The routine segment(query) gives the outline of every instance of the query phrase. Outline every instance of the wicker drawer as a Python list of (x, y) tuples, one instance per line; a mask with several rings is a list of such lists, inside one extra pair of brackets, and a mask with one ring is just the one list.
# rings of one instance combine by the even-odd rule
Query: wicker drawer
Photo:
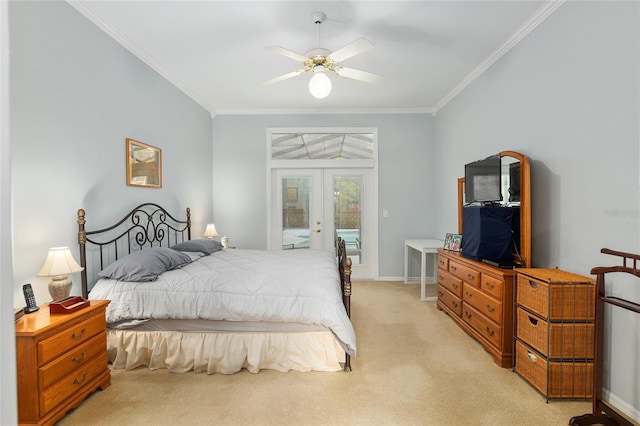
[(571, 284), (567, 283), (549, 283), (518, 273), (516, 303), (552, 321), (567, 318), (575, 320), (593, 320), (595, 305), (595, 286), (584, 283)]
[(576, 323), (570, 322), (550, 323), (517, 307), (517, 321), (516, 336), (548, 358), (553, 359), (563, 358), (594, 359), (594, 323)]
[(516, 359), (515, 370), (519, 374), (541, 393), (549, 398), (590, 398), (592, 393), (593, 367), (593, 362), (550, 362), (541, 355), (520, 342), (516, 340)]
[(480, 288), (485, 292), (491, 295), (499, 300), (503, 300), (504, 290), (504, 281), (499, 279), (495, 278), (483, 273), (481, 276), (481, 281)]
[(90, 360), (97, 355), (105, 351), (106, 346), (106, 331), (102, 332), (85, 343), (64, 354), (53, 361), (40, 368), (38, 378), (42, 389), (46, 388), (62, 377)]
[(73, 326), (61, 333), (55, 335), (38, 343), (38, 365), (43, 365), (76, 346), (87, 341), (92, 337), (106, 329), (106, 320), (104, 315), (94, 315), (94, 316)]
[(438, 300), (443, 304), (457, 316), (460, 317), (462, 314), (462, 303), (461, 299), (457, 297), (450, 292), (445, 288), (439, 284), (438, 289)]
[(466, 266), (456, 262), (450, 260), (449, 265), (449, 272), (458, 278), (476, 287), (480, 288), (480, 272), (472, 269)]
[(483, 337), (496, 347), (501, 349), (502, 333), (502, 328), (491, 321), (478, 311), (465, 302), (463, 302), (462, 316), (463, 320), (473, 328)]
[(463, 289), (462, 281), (454, 277), (445, 271), (439, 268), (438, 271), (438, 283), (447, 289), (459, 298), (463, 297), (462, 296), (462, 287)]
[(440, 255), (438, 255), (438, 267), (441, 268), (446, 271), (448, 270), (449, 261), (450, 260)]
[(497, 323), (499, 323), (502, 316), (502, 303), (490, 297), (474, 287), (464, 282), (463, 293), (463, 300), (478, 310), (490, 319)]

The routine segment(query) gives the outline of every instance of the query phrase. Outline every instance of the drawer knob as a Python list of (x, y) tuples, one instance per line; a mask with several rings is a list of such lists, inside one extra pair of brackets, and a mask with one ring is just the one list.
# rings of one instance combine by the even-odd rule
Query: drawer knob
[(538, 320), (530, 316), (528, 316), (529, 321), (533, 326), (537, 326), (538, 324)]
[(467, 291), (465, 291), (465, 296), (468, 296), (466, 297), (471, 298), (472, 296), (472, 294)]
[(457, 271), (457, 268), (455, 266), (451, 265), (450, 268), (452, 271)]
[(471, 274), (468, 274), (468, 278), (470, 281), (474, 281), (475, 276)]
[(539, 289), (538, 288), (538, 284), (530, 280), (529, 283), (530, 287), (535, 290)]
[(458, 307), (458, 303), (455, 301), (453, 301), (452, 304), (453, 307), (456, 308)]
[(493, 337), (495, 333), (493, 329), (492, 331), (487, 325), (486, 330), (488, 334), (488, 335)]
[(71, 338), (78, 340), (82, 339), (85, 335), (86, 331), (86, 329), (84, 326), (81, 330), (80, 334), (72, 333)]
[(88, 371), (85, 370), (82, 374), (81, 379), (75, 378), (74, 377), (73, 384), (82, 384), (85, 380), (88, 374)]
[(472, 315), (469, 312), (465, 311), (464, 313), (466, 318), (469, 319), (471, 319)]
[(455, 283), (453, 283), (452, 286), (454, 289), (458, 289), (458, 285)]
[(527, 354), (529, 358), (532, 362), (536, 362), (537, 360), (537, 356), (532, 353), (528, 351), (527, 350)]
[(494, 290), (494, 284), (487, 282), (486, 284), (487, 288), (492, 290), (493, 288)]
[(72, 359), (73, 362), (81, 362), (85, 359), (87, 354), (87, 350), (85, 349), (84, 349), (80, 358), (76, 357), (78, 356), (73, 356)]
[(487, 308), (488, 312), (493, 313), (495, 311), (495, 307), (489, 306), (491, 305), (487, 305)]

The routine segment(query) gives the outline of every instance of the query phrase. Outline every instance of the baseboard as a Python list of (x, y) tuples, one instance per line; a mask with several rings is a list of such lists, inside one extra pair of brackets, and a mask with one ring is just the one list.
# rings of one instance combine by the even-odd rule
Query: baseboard
[(614, 407), (618, 411), (630, 418), (632, 420), (640, 424), (640, 410), (632, 406), (628, 403), (606, 389), (603, 389), (603, 399), (608, 402), (608, 404)]

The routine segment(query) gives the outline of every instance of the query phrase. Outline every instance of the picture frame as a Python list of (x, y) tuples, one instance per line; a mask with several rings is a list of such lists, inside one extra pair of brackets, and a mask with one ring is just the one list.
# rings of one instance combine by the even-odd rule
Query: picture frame
[(458, 252), (461, 250), (462, 235), (458, 234), (450, 233), (446, 233), (444, 245), (444, 249), (446, 250)]
[(294, 203), (298, 201), (298, 187), (287, 187), (286, 194), (287, 192), (287, 202)]
[(127, 180), (127, 185), (132, 186), (158, 188), (162, 188), (162, 149), (129, 138), (126, 138), (126, 158)]

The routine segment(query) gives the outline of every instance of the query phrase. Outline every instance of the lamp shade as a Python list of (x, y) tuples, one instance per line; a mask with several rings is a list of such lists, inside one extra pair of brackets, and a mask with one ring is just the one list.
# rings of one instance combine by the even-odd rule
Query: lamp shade
[(204, 233), (203, 236), (209, 238), (214, 238), (214, 237), (219, 235), (216, 229), (214, 224), (208, 224)]
[(45, 263), (37, 274), (37, 276), (60, 276), (82, 271), (84, 269), (74, 259), (68, 247), (53, 247), (55, 248), (50, 248)]
[(311, 78), (309, 82), (309, 90), (312, 95), (316, 98), (321, 99), (326, 97), (330, 94), (332, 87), (331, 81), (326, 74), (323, 66), (316, 66), (314, 69), (314, 74)]

